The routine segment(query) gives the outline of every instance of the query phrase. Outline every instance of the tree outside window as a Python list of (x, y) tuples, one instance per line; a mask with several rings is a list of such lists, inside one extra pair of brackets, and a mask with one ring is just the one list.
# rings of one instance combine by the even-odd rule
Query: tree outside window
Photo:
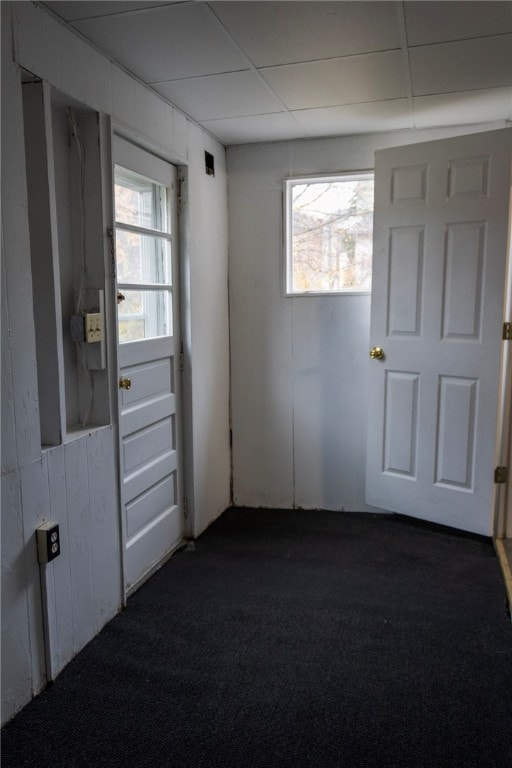
[(358, 175), (286, 180), (286, 227), (287, 231), (286, 294), (368, 292), (371, 288), (374, 183), (372, 174), (367, 173)]

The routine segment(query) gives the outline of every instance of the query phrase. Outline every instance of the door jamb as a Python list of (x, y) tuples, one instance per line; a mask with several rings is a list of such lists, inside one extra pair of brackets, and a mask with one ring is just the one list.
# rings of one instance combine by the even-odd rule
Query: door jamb
[[(512, 342), (502, 341), (502, 352), (498, 412), (496, 455), (496, 466), (501, 465), (508, 467), (508, 478), (506, 483), (495, 485), (494, 514), (494, 539), (512, 538), (512, 492), (510, 487), (512, 452)], [(504, 295), (503, 322), (512, 321), (512, 176), (509, 200), (509, 210), (507, 260)]]
[(180, 302), (181, 346), (180, 367), (181, 371), (182, 445), (183, 454), (182, 471), (185, 538), (192, 541), (195, 537), (195, 520), (193, 456), (192, 380), (191, 287), (189, 193), (189, 170), (187, 165), (177, 163), (178, 195), (177, 214), (178, 222)]

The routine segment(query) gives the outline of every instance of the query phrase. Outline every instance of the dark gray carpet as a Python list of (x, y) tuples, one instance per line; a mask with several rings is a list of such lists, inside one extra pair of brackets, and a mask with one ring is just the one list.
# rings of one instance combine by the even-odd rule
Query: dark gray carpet
[(57, 681), (3, 729), (2, 768), (98, 768), (102, 766), (209, 768), (503, 768), (512, 766), (512, 630), (501, 576), (491, 541), (421, 524), (398, 517), (345, 513), (233, 509), (228, 511), (196, 542), (196, 552), (179, 551), (130, 601), (128, 606), (63, 672)]

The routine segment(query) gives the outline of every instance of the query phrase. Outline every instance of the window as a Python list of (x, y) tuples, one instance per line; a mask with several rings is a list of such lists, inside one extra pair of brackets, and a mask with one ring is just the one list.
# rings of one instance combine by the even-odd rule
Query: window
[(285, 282), (287, 295), (361, 293), (371, 291), (371, 273), (373, 226), (373, 205), (374, 187), (373, 174), (367, 172), (356, 174), (285, 180), (286, 227), (286, 275)]
[(116, 239), (117, 278), (119, 291), (118, 324), (120, 343), (172, 334), (171, 289), (172, 285), (170, 229), (167, 188), (159, 183), (116, 165), (115, 184)]

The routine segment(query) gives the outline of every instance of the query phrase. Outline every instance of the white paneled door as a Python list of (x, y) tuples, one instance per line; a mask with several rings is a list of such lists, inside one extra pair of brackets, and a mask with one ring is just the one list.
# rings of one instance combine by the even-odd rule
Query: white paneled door
[(121, 492), (123, 522), (125, 590), (129, 592), (169, 555), (182, 539), (184, 528), (181, 486), (179, 340), (178, 283), (178, 253), (176, 237), (176, 168), (116, 136), (115, 149), (115, 195), (117, 302)]
[(509, 210), (512, 130), (495, 131), (376, 152), (374, 250), (371, 333), (370, 391), (368, 413), (367, 500), (371, 505), (486, 535), (492, 534), (494, 467)]

